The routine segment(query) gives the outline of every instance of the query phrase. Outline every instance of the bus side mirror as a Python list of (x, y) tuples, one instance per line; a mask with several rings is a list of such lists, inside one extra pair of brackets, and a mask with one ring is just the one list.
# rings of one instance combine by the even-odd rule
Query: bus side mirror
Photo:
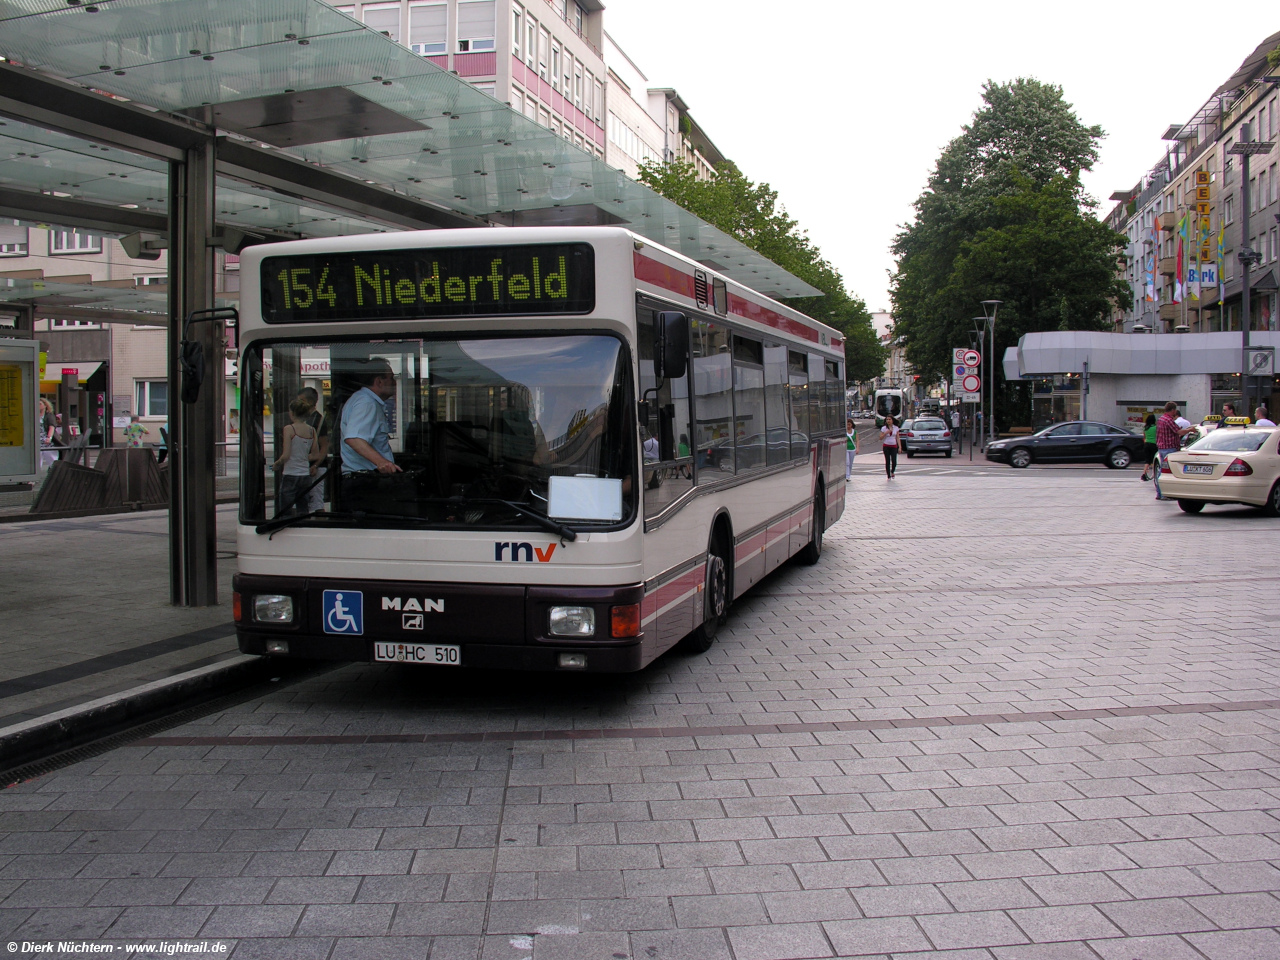
[(686, 374), (689, 340), (689, 321), (684, 313), (672, 311), (665, 311), (656, 313), (654, 324), (654, 374), (657, 379), (678, 379)]

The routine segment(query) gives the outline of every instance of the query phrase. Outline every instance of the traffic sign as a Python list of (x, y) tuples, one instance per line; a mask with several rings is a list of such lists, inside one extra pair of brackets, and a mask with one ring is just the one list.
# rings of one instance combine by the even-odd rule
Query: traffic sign
[(964, 355), (969, 352), (968, 348), (958, 347), (960, 348), (953, 348), (953, 363), (957, 365), (962, 365), (964, 362)]
[(964, 376), (969, 368), (962, 363), (958, 363), (954, 368), (954, 378), (959, 379)]
[(983, 401), (980, 393), (976, 392), (970, 393), (966, 392), (961, 394), (960, 399), (962, 402), (969, 403), (979, 403)]
[(965, 366), (973, 368), (979, 367), (981, 362), (981, 357), (979, 352), (975, 350), (966, 350), (963, 355), (963, 362)]
[(963, 391), (967, 393), (979, 393), (981, 389), (981, 378), (975, 374), (968, 374), (962, 378), (961, 384)]

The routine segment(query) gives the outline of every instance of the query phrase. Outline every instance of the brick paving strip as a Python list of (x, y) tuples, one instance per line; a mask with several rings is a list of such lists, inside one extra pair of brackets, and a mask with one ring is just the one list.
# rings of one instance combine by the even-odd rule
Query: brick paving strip
[(631, 727), (497, 732), (397, 734), (276, 736), (155, 736), (135, 741), (135, 746), (221, 746), (351, 744), (435, 743), (664, 738), (839, 732), (1076, 720), (1107, 718), (1272, 710), (1280, 710), (1280, 699), (1161, 705), (980, 715), (967, 715), (859, 721), (845, 721), (717, 726)]

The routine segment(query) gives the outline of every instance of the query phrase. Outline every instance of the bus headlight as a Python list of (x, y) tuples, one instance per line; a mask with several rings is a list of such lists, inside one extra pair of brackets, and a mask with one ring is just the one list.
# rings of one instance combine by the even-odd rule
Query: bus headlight
[(283, 595), (255, 595), (254, 600), (254, 619), (259, 622), (272, 623), (292, 623), (294, 618), (293, 603), (292, 597)]
[(578, 637), (589, 637), (595, 635), (595, 613), (593, 608), (588, 606), (552, 606), (549, 613), (549, 632), (555, 636)]

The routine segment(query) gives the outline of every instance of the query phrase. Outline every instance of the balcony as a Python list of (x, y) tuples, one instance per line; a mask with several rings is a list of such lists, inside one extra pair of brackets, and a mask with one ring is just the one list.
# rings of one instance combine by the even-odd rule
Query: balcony
[(1175, 230), (1178, 220), (1175, 211), (1166, 211), (1157, 215), (1156, 219), (1160, 228), (1164, 230)]
[(1159, 261), (1159, 271), (1163, 276), (1171, 277), (1176, 275), (1176, 265), (1177, 261), (1175, 257), (1162, 257)]
[(1182, 305), (1179, 303), (1164, 303), (1159, 306), (1158, 315), (1160, 320), (1165, 321), (1176, 321), (1180, 322), (1182, 318)]

